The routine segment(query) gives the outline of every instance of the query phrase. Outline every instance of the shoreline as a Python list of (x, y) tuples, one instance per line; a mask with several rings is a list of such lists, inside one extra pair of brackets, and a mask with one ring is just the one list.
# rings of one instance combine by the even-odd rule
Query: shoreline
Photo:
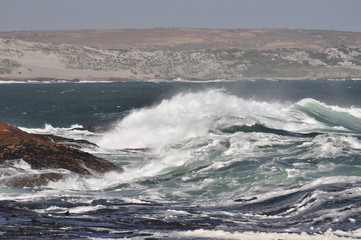
[(174, 82), (197, 83), (228, 82), (251, 81), (273, 81), (277, 82), (284, 81), (360, 81), (361, 78), (314, 78), (316, 79), (304, 78), (250, 78), (230, 79), (184, 79), (176, 78), (178, 79), (165, 78), (153, 79), (155, 78), (143, 79), (121, 78), (112, 77), (98, 78), (87, 79), (89, 78), (77, 78), (69, 79), (44, 77), (30, 78), (12, 78), (0, 77), (0, 84), (33, 83), (106, 83), (129, 82), (167, 82), (171, 83)]

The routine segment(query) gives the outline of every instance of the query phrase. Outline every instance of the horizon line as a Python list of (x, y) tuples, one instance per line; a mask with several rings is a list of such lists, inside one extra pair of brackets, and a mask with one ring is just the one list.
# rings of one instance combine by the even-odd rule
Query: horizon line
[(357, 33), (361, 33), (361, 31), (341, 30), (328, 29), (306, 28), (274, 28), (270, 27), (250, 28), (220, 28), (200, 27), (155, 27), (151, 28), (85, 28), (73, 29), (71, 28), (67, 29), (37, 30), (0, 30), (0, 33), (23, 32), (40, 32), (73, 31), (112, 31), (135, 30), (155, 30), (159, 29), (174, 30), (178, 29), (179, 30), (183, 29), (208, 30), (268, 30), (279, 30), (302, 31), (323, 31), (344, 32)]

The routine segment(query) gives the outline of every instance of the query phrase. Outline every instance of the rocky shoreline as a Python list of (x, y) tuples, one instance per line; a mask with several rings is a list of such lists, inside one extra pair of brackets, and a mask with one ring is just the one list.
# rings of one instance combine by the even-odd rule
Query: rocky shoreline
[[(112, 171), (123, 171), (121, 168), (106, 160), (99, 158), (70, 146), (75, 144), (93, 144), (85, 141), (78, 141), (62, 138), (55, 136), (40, 136), (27, 133), (13, 126), (4, 123), (0, 123), (0, 165), (5, 166), (13, 166), (17, 161), (21, 160), (25, 162), (33, 169), (41, 170), (54, 169), (61, 169), (68, 170), (68, 172), (78, 174), (90, 176), (97, 176)], [(9, 176), (8, 178), (2, 178), (0, 185), (15, 187), (31, 187), (47, 185), (51, 181), (56, 181), (67, 178), (68, 174), (54, 173), (49, 173), (45, 172), (33, 175), (18, 177)], [(56, 143), (61, 142), (62, 144)], [(65, 144), (67, 141), (68, 145)]]

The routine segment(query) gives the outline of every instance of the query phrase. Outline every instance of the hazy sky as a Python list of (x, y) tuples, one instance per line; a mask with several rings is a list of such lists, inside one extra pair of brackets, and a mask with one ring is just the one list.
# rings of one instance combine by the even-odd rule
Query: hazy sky
[(361, 32), (361, 0), (0, 0), (0, 31), (25, 30), (48, 30), (71, 29), (123, 29), (164, 27), (239, 28), (279, 28), (302, 29), (325, 29)]

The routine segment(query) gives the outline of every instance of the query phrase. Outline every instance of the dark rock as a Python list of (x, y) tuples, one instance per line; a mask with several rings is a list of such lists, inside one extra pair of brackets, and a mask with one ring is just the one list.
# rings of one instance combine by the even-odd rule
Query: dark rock
[(41, 222), (35, 218), (32, 218), (31, 223), (34, 224), (40, 224)]
[[(27, 133), (17, 128), (0, 122), (0, 164), (4, 164), (8, 160), (15, 160), (22, 159), (31, 166), (32, 169), (66, 169), (79, 174), (89, 175), (102, 174), (111, 171), (122, 171), (122, 169), (110, 162), (87, 153), (65, 145), (55, 143), (44, 138)], [(61, 179), (64, 175), (52, 173), (45, 173), (35, 176), (30, 176), (32, 183), (25, 178), (24, 180), (13, 178), (9, 178), (5, 181), (10, 185), (19, 187), (26, 186), (32, 186), (45, 185), (47, 182)]]
[(77, 148), (81, 148), (83, 146), (99, 147), (97, 145), (93, 143), (86, 140), (77, 140), (69, 138), (62, 137), (49, 134), (32, 134), (34, 135), (45, 140), (51, 141), (55, 143), (58, 143), (66, 145)]
[(88, 127), (75, 128), (71, 129), (74, 130), (87, 131), (95, 133), (103, 133), (111, 130), (115, 127), (111, 126), (86, 126)]
[(237, 199), (233, 201), (235, 202), (247, 202), (259, 199), (256, 197), (251, 197), (253, 198), (245, 199)]
[(26, 233), (24, 228), (20, 227), (17, 232), (14, 233), (18, 236), (24, 236), (25, 234)]

